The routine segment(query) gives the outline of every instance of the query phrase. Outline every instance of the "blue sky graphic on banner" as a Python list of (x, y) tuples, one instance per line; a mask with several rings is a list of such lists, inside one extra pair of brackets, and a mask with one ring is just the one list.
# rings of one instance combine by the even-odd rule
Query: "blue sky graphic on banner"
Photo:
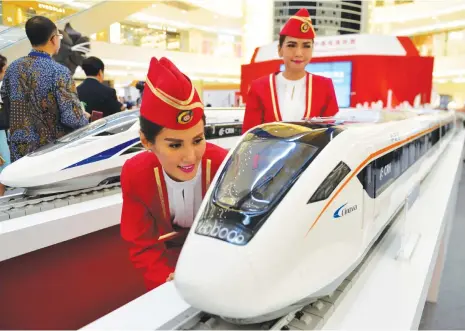
[[(326, 77), (331, 78), (333, 82), (338, 103), (339, 108), (345, 108), (350, 107), (351, 80), (352, 72), (352, 62), (348, 61), (342, 61), (340, 62), (314, 63), (307, 64), (306, 69), (308, 72)], [(280, 68), (282, 72), (284, 69), (284, 64), (282, 64)]]

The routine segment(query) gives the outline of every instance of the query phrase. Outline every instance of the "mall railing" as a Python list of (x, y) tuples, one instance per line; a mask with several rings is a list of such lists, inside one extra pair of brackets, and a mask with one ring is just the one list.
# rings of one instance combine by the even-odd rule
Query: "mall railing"
[[(9, 27), (0, 32), (0, 53), (7, 48), (27, 38), (25, 31), (25, 22), (12, 27)], [(78, 11), (71, 14), (63, 18), (56, 22), (57, 26), (64, 27), (65, 23), (72, 21), (72, 18), (85, 12), (90, 10), (103, 3), (107, 0), (87, 0), (83, 1), (78, 1), (88, 7), (80, 9), (76, 8)], [(66, 9), (70, 7), (65, 4), (61, 6), (53, 5), (59, 8), (63, 8)]]

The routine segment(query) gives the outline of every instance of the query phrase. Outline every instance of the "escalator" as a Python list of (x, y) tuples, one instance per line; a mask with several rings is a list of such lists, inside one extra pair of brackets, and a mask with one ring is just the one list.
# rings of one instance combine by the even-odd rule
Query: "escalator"
[[(107, 28), (113, 23), (122, 21), (127, 17), (150, 6), (152, 2), (144, 1), (122, 1), (100, 0), (86, 0), (81, 2), (83, 8), (77, 12), (66, 17), (56, 22), (59, 29), (63, 29), (66, 23), (70, 23), (74, 29), (86, 36), (99, 32)], [(31, 48), (24, 29), (24, 24), (7, 28), (0, 32), (0, 54), (5, 55), (10, 63), (18, 58), (28, 54)]]

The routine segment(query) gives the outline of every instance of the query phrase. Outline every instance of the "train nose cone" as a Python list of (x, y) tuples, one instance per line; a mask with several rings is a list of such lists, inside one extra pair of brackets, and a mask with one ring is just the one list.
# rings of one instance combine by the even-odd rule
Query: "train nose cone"
[(187, 303), (196, 308), (215, 315), (237, 318), (243, 318), (255, 314), (254, 308), (260, 307), (261, 298), (265, 298), (263, 289), (258, 277), (254, 272), (247, 256), (247, 246), (239, 246), (203, 236), (195, 235), (184, 246), (175, 271), (175, 285), (179, 293)]
[[(32, 177), (36, 174), (40, 175), (43, 171), (43, 169), (35, 167), (34, 160), (31, 161), (29, 157), (24, 157), (18, 160), (13, 164), (8, 165), (4, 169), (0, 174), (0, 182), (5, 185), (14, 187), (18, 187), (25, 182), (30, 181), (30, 177)], [(30, 172), (33, 168), (32, 173)]]

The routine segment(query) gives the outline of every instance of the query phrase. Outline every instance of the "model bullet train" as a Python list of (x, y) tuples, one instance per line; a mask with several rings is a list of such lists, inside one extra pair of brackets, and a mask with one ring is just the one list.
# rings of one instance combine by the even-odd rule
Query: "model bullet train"
[[(139, 110), (123, 112), (98, 120), (55, 141), (18, 160), (5, 168), (0, 175), (0, 182), (10, 187), (25, 188), (27, 195), (35, 195), (48, 194), (90, 188), (120, 180), (119, 178), (122, 166), (126, 160), (143, 150), (139, 137)], [(207, 124), (205, 130), (206, 138), (210, 141), (229, 149), (241, 133), (241, 124), (243, 116), (243, 109), (209, 109), (205, 111), (207, 119)]]
[(455, 132), (455, 114), (446, 112), (431, 112), (420, 115), (408, 113), (397, 113), (401, 119), (382, 120), (376, 123), (347, 123), (340, 125), (322, 121), (265, 124), (249, 130), (229, 153), (208, 191), (185, 243), (176, 267), (175, 287), (188, 304), (207, 313), (220, 316), (230, 322), (241, 324), (259, 323), (281, 317), (333, 292), (360, 262), (416, 184), (422, 181), (438, 159)]

